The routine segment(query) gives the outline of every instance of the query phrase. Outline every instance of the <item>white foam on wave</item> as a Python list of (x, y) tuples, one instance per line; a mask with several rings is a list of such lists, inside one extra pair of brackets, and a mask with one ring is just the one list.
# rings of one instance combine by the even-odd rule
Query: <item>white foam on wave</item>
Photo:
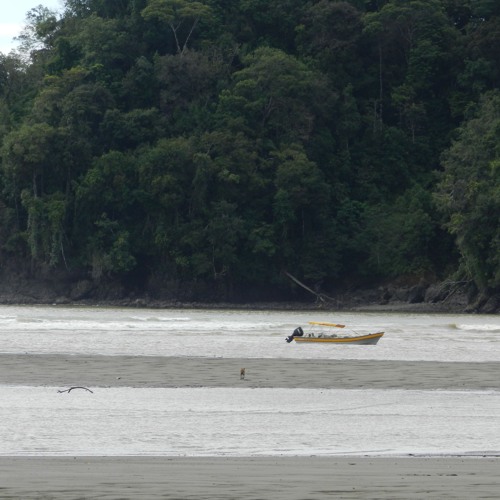
[(187, 317), (175, 317), (153, 316), (130, 316), (130, 319), (135, 321), (154, 322), (174, 322), (178, 321), (183, 322), (191, 321), (191, 318)]
[(0, 315), (0, 322), (3, 321), (11, 321), (16, 319), (16, 316), (8, 315)]
[(466, 331), (490, 332), (500, 332), (500, 324), (458, 324), (454, 325), (456, 329)]

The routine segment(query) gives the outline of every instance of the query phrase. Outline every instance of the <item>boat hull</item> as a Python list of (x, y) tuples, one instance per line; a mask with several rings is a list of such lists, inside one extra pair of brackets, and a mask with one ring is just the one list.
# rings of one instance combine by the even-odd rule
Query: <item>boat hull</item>
[(378, 332), (376, 333), (353, 337), (294, 337), (293, 340), (298, 343), (325, 343), (348, 344), (357, 344), (372, 345), (376, 344), (384, 334), (384, 332)]

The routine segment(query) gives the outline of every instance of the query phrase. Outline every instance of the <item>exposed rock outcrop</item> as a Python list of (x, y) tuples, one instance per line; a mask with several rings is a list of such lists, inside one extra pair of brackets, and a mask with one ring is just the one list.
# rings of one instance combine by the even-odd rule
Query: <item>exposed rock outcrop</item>
[(222, 293), (219, 285), (215, 292), (206, 284), (201, 288), (194, 283), (181, 284), (176, 282), (174, 286), (167, 289), (149, 288), (129, 290), (118, 281), (109, 280), (99, 283), (79, 275), (72, 278), (57, 276), (35, 279), (20, 275), (2, 275), (0, 279), (0, 304), (92, 304), (132, 307), (168, 308), (175, 307), (196, 307), (260, 309), (298, 309), (363, 310), (468, 313), (478, 313), (495, 314), (500, 313), (500, 294), (492, 295), (479, 294), (466, 283), (447, 282), (437, 283), (396, 281), (382, 286), (362, 287), (329, 291), (326, 296), (329, 300), (319, 301), (316, 296), (305, 293), (295, 295), (275, 293), (270, 296), (269, 289), (261, 291), (253, 290), (251, 295), (243, 293)]

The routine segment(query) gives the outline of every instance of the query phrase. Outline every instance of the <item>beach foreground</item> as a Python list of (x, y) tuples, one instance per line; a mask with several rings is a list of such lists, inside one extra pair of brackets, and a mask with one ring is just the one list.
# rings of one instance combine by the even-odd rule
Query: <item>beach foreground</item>
[[(348, 456), (318, 457), (151, 457), (129, 456), (87, 457), (83, 456), (47, 457), (0, 456), (0, 498), (101, 499), (270, 499), (277, 500), (343, 498), (369, 499), (444, 498), (462, 499), (497, 498), (500, 490), (500, 458), (491, 453), (487, 456), (426, 457), (422, 456), (387, 457)], [(255, 387), (375, 389), (379, 388), (469, 390), (500, 389), (498, 371), (500, 363), (464, 363), (344, 360), (233, 359), (112, 356), (18, 355), (0, 354), (0, 384), (19, 386), (59, 386), (63, 389), (71, 386), (108, 387)], [(246, 378), (240, 381), (239, 369), (246, 367)], [(62, 434), (72, 429), (61, 429)]]
[(285, 500), (340, 498), (372, 499), (443, 498), (464, 499), (497, 498), (500, 490), (499, 459), (462, 457), (440, 458), (407, 457), (403, 458), (316, 457), (302, 458), (213, 458), (115, 457), (14, 458), (0, 457), (0, 498), (103, 499), (232, 499), (262, 499)]

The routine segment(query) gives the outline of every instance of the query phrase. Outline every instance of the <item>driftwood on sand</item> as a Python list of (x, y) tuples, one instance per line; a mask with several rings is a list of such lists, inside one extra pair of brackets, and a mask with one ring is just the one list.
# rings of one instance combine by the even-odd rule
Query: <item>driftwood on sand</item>
[(64, 390), (58, 390), (58, 393), (63, 393), (68, 392), (68, 393), (72, 391), (74, 389), (82, 389), (87, 391), (93, 393), (93, 391), (85, 387), (81, 386), (74, 386)]

